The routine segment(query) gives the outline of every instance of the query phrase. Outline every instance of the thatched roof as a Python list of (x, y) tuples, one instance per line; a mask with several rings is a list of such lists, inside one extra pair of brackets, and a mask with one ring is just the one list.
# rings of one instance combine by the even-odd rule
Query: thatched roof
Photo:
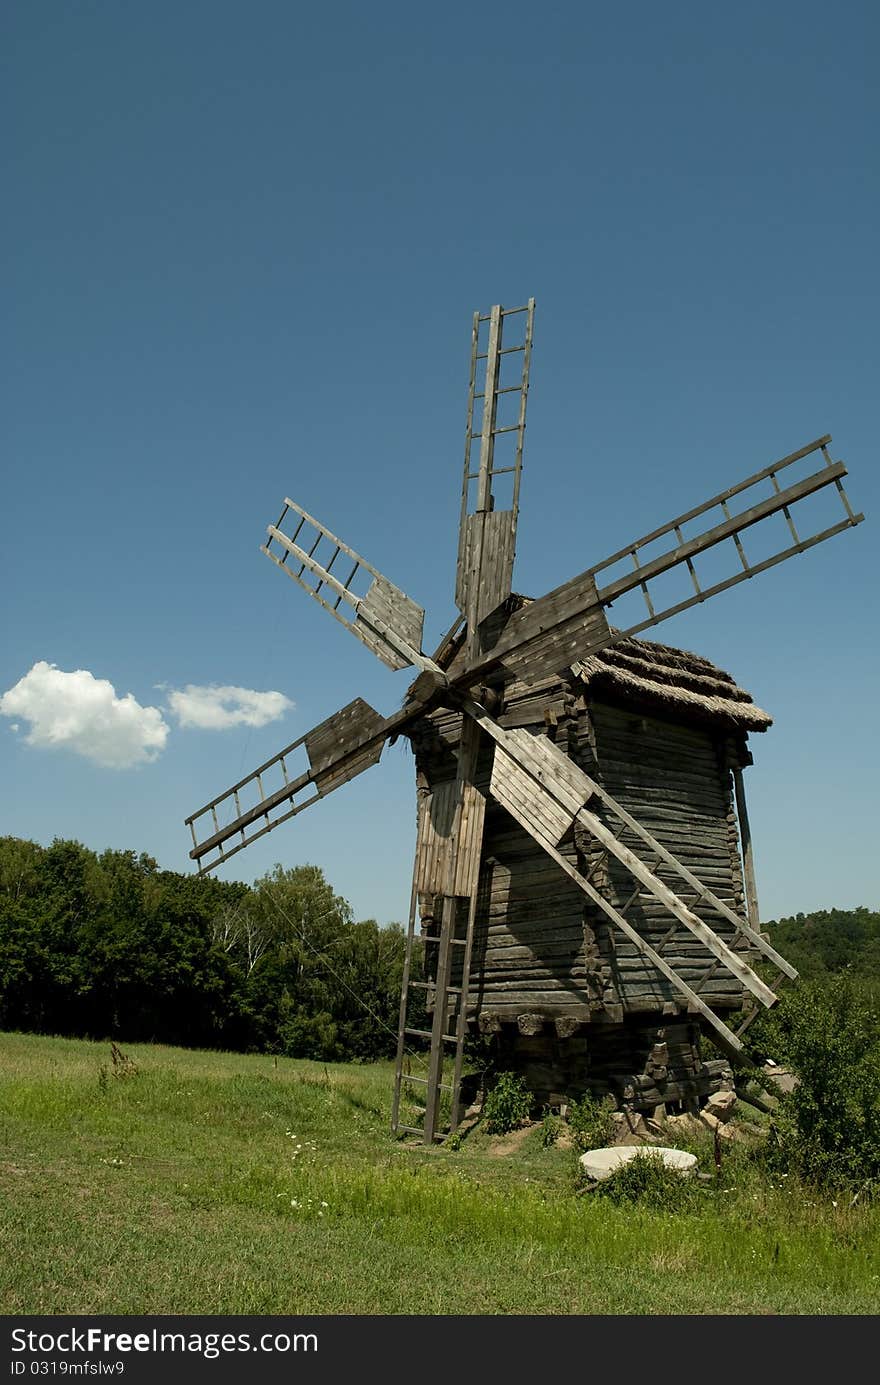
[(739, 730), (764, 731), (772, 724), (772, 718), (754, 703), (749, 693), (737, 685), (730, 675), (699, 655), (655, 642), (626, 638), (576, 663), (572, 668), (596, 697), (605, 693), (641, 704), (648, 703), (663, 711), (687, 715), (703, 721), (710, 720)]
[[(773, 720), (729, 674), (698, 654), (654, 642), (628, 637), (574, 664), (571, 671), (600, 699), (603, 695), (684, 719), (708, 722), (738, 731), (766, 731)], [(455, 670), (462, 662), (465, 628), (461, 629), (434, 654), (442, 668)], [(508, 599), (485, 623), (497, 636), (511, 613), (531, 603), (531, 598), (513, 592)]]

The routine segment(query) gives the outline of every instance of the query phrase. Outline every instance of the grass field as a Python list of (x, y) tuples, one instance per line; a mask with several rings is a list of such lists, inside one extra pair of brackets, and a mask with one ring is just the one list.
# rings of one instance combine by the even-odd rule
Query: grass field
[(744, 1313), (873, 1314), (880, 1311), (880, 1208), (838, 1204), (785, 1180), (771, 1186), (741, 1154), (728, 1157), (720, 1182), (704, 1186), (698, 1211), (674, 1213), (626, 1207), (574, 1193), (575, 1154), (541, 1144), (540, 1126), (502, 1142), (475, 1131), (457, 1151), (404, 1147), (389, 1136), (390, 1066), (333, 1065), (145, 1046), (124, 1046), (139, 1070), (126, 1080), (114, 1077), (108, 1045), (12, 1034), (0, 1036), (0, 1237), (0, 1311), (7, 1313), (150, 1313), (563, 1314)]

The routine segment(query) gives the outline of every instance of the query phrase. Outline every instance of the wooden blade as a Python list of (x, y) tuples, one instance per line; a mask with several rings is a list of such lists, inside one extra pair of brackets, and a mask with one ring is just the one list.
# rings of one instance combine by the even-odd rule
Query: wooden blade
[(651, 893), (745, 986), (767, 1006), (773, 1005), (778, 997), (654, 872), (586, 805), (594, 795), (643, 841), (651, 854), (663, 860), (734, 924), (735, 930), (756, 939), (760, 936), (704, 887), (700, 881), (595, 782), (546, 737), (535, 736), (523, 729), (505, 731), (479, 708), (478, 721), (495, 738), (501, 733), (497, 744), (490, 790), (500, 803), (515, 798), (530, 816), (540, 837), (555, 847), (576, 819)]
[[(507, 310), (496, 304), (487, 315), (474, 314), (467, 416), (464, 472), (455, 601), (468, 621), (469, 637), (475, 639), (478, 625), (510, 595), (514, 556), (535, 305), (533, 298), (523, 307)], [(502, 435), (511, 435), (515, 444), (512, 460), (507, 466), (496, 462), (496, 439)], [(503, 384), (502, 368), (504, 356), (520, 356), (521, 370), (515, 384)], [(498, 504), (501, 493), (499, 478), (510, 475), (510, 504)], [(511, 335), (520, 314), (525, 314), (522, 333), (513, 341)], [(514, 396), (515, 413), (506, 413), (507, 395)], [(479, 414), (479, 427), (475, 427), (475, 414)]]
[[(205, 873), (379, 761), (387, 737), (401, 730), (413, 712), (401, 712), (387, 719), (359, 698), (294, 742), (185, 820), (191, 831), (194, 846), (189, 855), (198, 865), (200, 874)], [(197, 824), (209, 833), (199, 841)], [(298, 773), (297, 757), (308, 765)]]
[(456, 596), (464, 608), (465, 616), (470, 611), (469, 600), (473, 597), (471, 615), (474, 625), (478, 625), (510, 595), (515, 545), (515, 518), (511, 510), (492, 510), (470, 514), (464, 517), (461, 531)]
[[(421, 668), (433, 667), (421, 652), (424, 610), (328, 529), (287, 497), (278, 523), (267, 527), (269, 538), (261, 550), (392, 669), (401, 669), (413, 664)], [(330, 571), (342, 553), (349, 560), (344, 581)], [(358, 595), (354, 586), (363, 570), (373, 578), (363, 595)], [(324, 565), (317, 556), (323, 542), (325, 549), (330, 549)], [(281, 528), (287, 521), (293, 532), (288, 534)]]
[[(497, 643), (487, 649), (475, 649), (457, 683), (468, 686), (499, 665), (524, 682), (533, 683), (557, 673), (582, 658), (620, 639), (627, 638), (774, 566), (863, 521), (864, 515), (853, 513), (841, 481), (847, 470), (842, 462), (833, 462), (827, 451), (828, 435), (810, 444), (647, 535), (538, 600), (529, 604), (510, 617)], [(796, 530), (793, 514), (798, 503), (828, 487), (834, 487), (845, 514), (843, 520), (805, 537)], [(741, 534), (781, 512), (794, 541), (758, 562), (748, 562)], [(697, 555), (730, 540), (732, 560), (740, 568), (729, 577), (704, 588), (700, 585), (694, 561)], [(687, 568), (694, 594), (661, 610), (655, 607), (650, 583), (677, 567)], [(612, 632), (602, 609), (640, 588), (648, 609), (647, 619)], [(821, 449), (826, 463), (819, 470), (782, 489), (776, 474)], [(772, 487), (772, 494), (748, 508), (731, 514), (729, 502), (765, 483)], [(686, 541), (681, 527), (717, 509), (724, 518)], [(641, 551), (662, 541), (668, 535), (674, 536), (674, 545), (645, 563), (639, 560)], [(625, 560), (633, 564), (629, 570), (599, 586), (597, 578)]]
[[(807, 550), (864, 520), (864, 516), (853, 512), (842, 482), (847, 470), (842, 462), (833, 462), (827, 447), (831, 435), (825, 435), (632, 543), (589, 571), (600, 582), (598, 596), (605, 607), (640, 587), (649, 616), (615, 633), (615, 640), (631, 636)], [(833, 485), (845, 518), (806, 537), (798, 531), (793, 516), (799, 503)], [(749, 561), (742, 535), (780, 512), (784, 517), (792, 542), (756, 562)], [(693, 594), (658, 611), (650, 583), (678, 567), (687, 568)], [(730, 576), (705, 587), (701, 586), (694, 558), (730, 540), (729, 556), (734, 569)], [(823, 454), (824, 466), (782, 489), (777, 474), (819, 451)], [(684, 539), (683, 526), (714, 512), (717, 522), (690, 539)], [(654, 547), (670, 536), (675, 540), (670, 548), (645, 562), (639, 559), (643, 550)], [(730, 502), (741, 504), (740, 498), (755, 499), (760, 490), (771, 489), (771, 495), (731, 514)], [(608, 580), (611, 569), (626, 561), (632, 569)]]
[(728, 1050), (738, 1052), (742, 1050), (742, 1044), (736, 1036), (687, 983), (665, 961), (660, 954), (645, 941), (637, 931), (559, 851), (550, 838), (537, 824), (531, 809), (512, 788), (508, 788), (499, 777), (492, 790), (493, 795), (520, 825), (585, 893), (623, 934), (631, 941), (685, 998), (689, 1005), (702, 1015), (717, 1033)]

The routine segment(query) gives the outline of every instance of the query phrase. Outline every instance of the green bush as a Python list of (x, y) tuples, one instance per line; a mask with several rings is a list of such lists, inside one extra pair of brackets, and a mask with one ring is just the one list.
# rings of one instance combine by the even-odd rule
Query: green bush
[(618, 1205), (638, 1202), (659, 1210), (681, 1211), (693, 1202), (694, 1189), (690, 1181), (645, 1151), (620, 1167), (612, 1176), (596, 1185), (595, 1194), (605, 1198)]
[(585, 1093), (581, 1099), (572, 1103), (569, 1107), (567, 1120), (572, 1131), (575, 1146), (584, 1151), (605, 1146), (614, 1134), (614, 1123), (612, 1117), (614, 1106), (612, 1098), (594, 1099), (589, 1093)]
[(543, 1147), (550, 1147), (554, 1145), (558, 1139), (562, 1128), (562, 1122), (560, 1117), (554, 1115), (549, 1111), (546, 1110), (542, 1121), (541, 1134), (541, 1142)]
[(483, 1110), (486, 1130), (491, 1133), (508, 1133), (528, 1120), (532, 1102), (531, 1096), (521, 1075), (511, 1072), (503, 1072), (498, 1074), (494, 1085), (486, 1098)]
[(775, 1119), (776, 1135), (767, 1148), (770, 1160), (813, 1182), (833, 1187), (870, 1185), (880, 1181), (880, 1016), (845, 973), (827, 982), (804, 986), (786, 995), (772, 1021), (777, 1057), (789, 1064), (799, 1080), (795, 1089), (783, 1097)]

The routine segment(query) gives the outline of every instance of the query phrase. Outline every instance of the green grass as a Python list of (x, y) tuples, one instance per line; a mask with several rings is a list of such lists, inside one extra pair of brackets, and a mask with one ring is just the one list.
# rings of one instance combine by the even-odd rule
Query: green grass
[[(402, 1145), (389, 1136), (390, 1065), (332, 1065), (124, 1044), (140, 1070), (125, 1081), (113, 1077), (108, 1045), (12, 1034), (0, 1037), (0, 1236), (6, 1250), (0, 1265), (0, 1311), (7, 1313), (576, 1313), (877, 1313), (880, 1309), (880, 1207), (838, 1205), (784, 1179), (772, 1187), (742, 1152), (727, 1157), (720, 1182), (696, 1190), (698, 1209), (672, 1214), (575, 1194), (575, 1153), (541, 1143), (541, 1126), (502, 1142), (475, 1131), (456, 1152)], [(712, 1170), (709, 1145), (701, 1149), (703, 1169)]]

